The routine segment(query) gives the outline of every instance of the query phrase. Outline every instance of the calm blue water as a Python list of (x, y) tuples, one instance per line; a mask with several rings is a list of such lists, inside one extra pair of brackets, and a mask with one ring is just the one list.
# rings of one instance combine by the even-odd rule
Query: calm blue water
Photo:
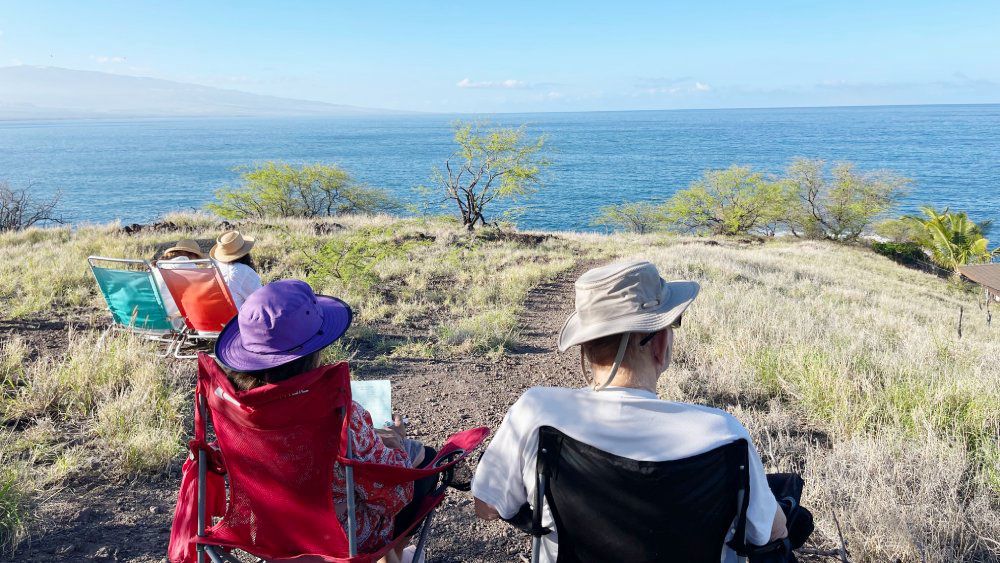
[[(915, 180), (900, 213), (925, 203), (969, 211), (975, 219), (1000, 219), (1000, 105), (738, 110), (712, 110), (505, 115), (491, 117), (497, 124), (528, 125), (530, 132), (548, 135), (552, 162), (544, 190), (519, 204), (532, 209), (517, 220), (523, 228), (585, 230), (599, 206), (629, 200), (658, 200), (687, 185), (704, 170), (740, 163), (777, 173), (795, 156), (854, 161), (863, 169), (890, 168)], [(420, 199), (412, 188), (428, 181), (431, 172), (452, 150), (450, 125), (455, 116), (430, 115), (356, 118), (190, 119), (21, 122), (0, 122), (0, 177), (20, 186), (32, 181), (41, 194), (62, 189), (64, 217), (77, 222), (105, 221), (146, 222), (169, 210), (199, 208), (217, 188), (237, 179), (234, 167), (268, 159), (339, 163), (365, 183), (390, 190), (407, 202)]]

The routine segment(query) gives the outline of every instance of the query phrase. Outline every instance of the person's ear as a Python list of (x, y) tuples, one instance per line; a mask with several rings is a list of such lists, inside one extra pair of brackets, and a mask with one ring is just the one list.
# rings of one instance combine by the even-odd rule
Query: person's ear
[(655, 334), (650, 343), (654, 361), (655, 361), (656, 365), (663, 365), (667, 359), (667, 354), (669, 353), (670, 337), (670, 329), (668, 328), (660, 331)]

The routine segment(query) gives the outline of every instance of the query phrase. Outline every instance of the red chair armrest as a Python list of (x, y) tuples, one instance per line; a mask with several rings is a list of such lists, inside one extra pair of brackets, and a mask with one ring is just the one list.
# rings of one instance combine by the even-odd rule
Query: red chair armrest
[[(442, 473), (462, 461), (483, 442), (489, 433), (489, 429), (484, 426), (463, 431), (452, 435), (440, 449), (437, 455), (425, 468), (407, 468), (390, 465), (357, 461), (338, 456), (338, 462), (346, 466), (352, 466), (358, 470), (356, 479), (380, 483), (386, 486), (392, 486), (408, 482), (412, 482), (428, 476)], [(447, 462), (439, 463), (446, 458)]]

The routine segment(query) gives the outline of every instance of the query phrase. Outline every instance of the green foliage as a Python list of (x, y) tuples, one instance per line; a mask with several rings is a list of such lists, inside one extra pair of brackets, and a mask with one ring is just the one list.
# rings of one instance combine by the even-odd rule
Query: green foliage
[(976, 223), (970, 220), (965, 212), (950, 212), (947, 208), (939, 213), (933, 207), (925, 206), (920, 209), (924, 217), (909, 216), (905, 218), (919, 229), (917, 241), (922, 247), (928, 250), (934, 263), (943, 268), (954, 271), (960, 266), (972, 263), (989, 262), (995, 254), (1000, 253), (1000, 249), (989, 251), (988, 240), (985, 236), (990, 226), (989, 222)]
[(751, 167), (734, 165), (726, 169), (708, 171), (688, 188), (677, 192), (665, 204), (666, 220), (673, 229), (701, 234), (740, 235), (755, 232), (773, 233), (773, 226), (783, 214), (788, 199), (782, 184), (765, 178), (762, 173), (753, 171)]
[(926, 261), (927, 257), (919, 244), (912, 242), (883, 242), (877, 241), (872, 243), (871, 247), (873, 251), (901, 263), (910, 264)]
[(834, 164), (828, 176), (824, 160), (798, 158), (787, 169), (785, 181), (793, 201), (785, 219), (788, 227), (797, 236), (845, 241), (856, 240), (867, 231), (878, 217), (893, 207), (904, 193), (909, 183), (908, 179), (887, 171), (859, 173), (851, 163)]
[(297, 243), (298, 248), (303, 252), (312, 264), (306, 281), (315, 288), (327, 287), (334, 280), (343, 288), (367, 292), (378, 282), (379, 278), (374, 269), (379, 263), (391, 258), (400, 258), (418, 246), (429, 244), (428, 240), (421, 238), (397, 238), (392, 228), (386, 227), (373, 227), (358, 230), (348, 235), (328, 239), (313, 252), (309, 243)]
[(21, 476), (19, 472), (4, 456), (0, 455), (0, 462), (4, 462), (0, 468), (0, 553), (11, 553), (24, 532), (25, 525), (24, 521), (26, 500), (25, 495), (21, 488)]
[(442, 203), (455, 203), (464, 226), (471, 231), (477, 224), (486, 225), (485, 210), (493, 201), (513, 199), (533, 193), (542, 185), (542, 170), (551, 163), (541, 155), (545, 142), (545, 137), (528, 138), (524, 127), (515, 128), (489, 127), (484, 125), (458, 121), (454, 125), (454, 140), (459, 148), (445, 162), (444, 170), (435, 170), (432, 180), (434, 188), (423, 187), (418, 189), (427, 195), (443, 194)]
[(326, 217), (349, 213), (373, 213), (392, 209), (397, 206), (384, 191), (363, 186), (352, 179), (348, 172), (335, 165), (315, 164), (296, 166), (286, 163), (273, 161), (264, 163), (254, 168), (243, 169), (238, 187), (225, 187), (216, 191), (216, 202), (210, 203), (205, 208), (221, 217), (230, 220), (296, 217)]
[(894, 218), (884, 220), (876, 224), (874, 228), (875, 234), (889, 241), (899, 243), (916, 241), (922, 232), (922, 228), (906, 218)]
[(647, 234), (661, 229), (665, 226), (666, 218), (662, 207), (646, 202), (636, 202), (602, 207), (599, 214), (591, 223), (596, 226), (603, 226), (638, 234)]

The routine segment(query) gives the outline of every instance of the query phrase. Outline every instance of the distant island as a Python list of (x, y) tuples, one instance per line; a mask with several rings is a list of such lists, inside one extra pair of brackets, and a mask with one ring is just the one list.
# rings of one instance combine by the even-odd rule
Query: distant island
[(393, 110), (361, 107), (253, 94), (240, 91), (158, 79), (53, 67), (20, 65), (0, 68), (0, 120), (155, 117), (215, 117), (266, 116), (283, 117), (306, 116), (353, 116), (407, 113)]

